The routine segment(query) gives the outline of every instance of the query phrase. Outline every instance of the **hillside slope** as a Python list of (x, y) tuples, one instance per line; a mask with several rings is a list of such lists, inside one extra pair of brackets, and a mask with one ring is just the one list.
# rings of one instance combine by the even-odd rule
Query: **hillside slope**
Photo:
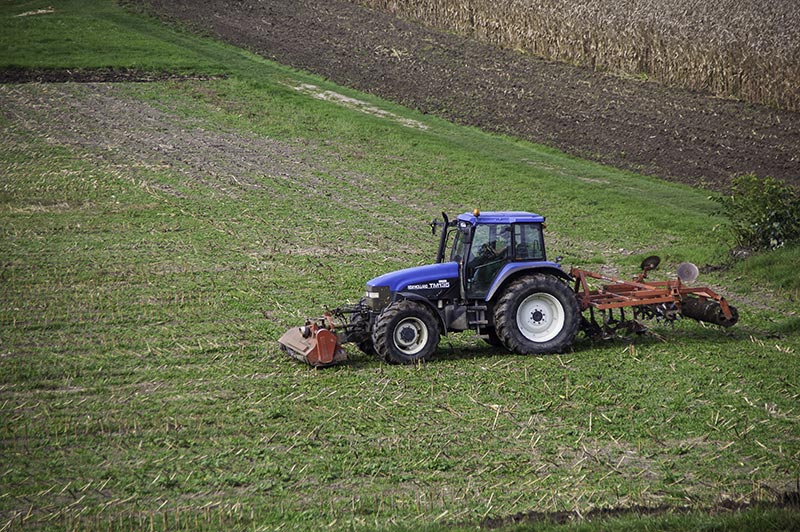
[(773, 176), (800, 187), (800, 114), (713, 98), (697, 93), (667, 89), (656, 84), (609, 76), (500, 49), (427, 28), (343, 1), (304, 0), (293, 2), (228, 2), (214, 0), (198, 5), (188, 0), (128, 0), (128, 4), (143, 5), (162, 17), (186, 24), (285, 64), (326, 76), (330, 80), (459, 122), (553, 146), (568, 153), (626, 169), (716, 189), (724, 188), (732, 176), (748, 173)]

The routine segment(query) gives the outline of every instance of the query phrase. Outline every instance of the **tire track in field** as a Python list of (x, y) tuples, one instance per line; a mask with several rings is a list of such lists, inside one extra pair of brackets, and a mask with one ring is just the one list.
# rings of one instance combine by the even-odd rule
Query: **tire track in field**
[[(371, 177), (338, 170), (326, 160), (319, 146), (294, 144), (271, 138), (221, 130), (198, 119), (181, 117), (169, 110), (162, 109), (128, 95), (116, 84), (102, 83), (40, 84), (0, 85), (0, 109), (12, 127), (28, 131), (49, 143), (73, 148), (110, 165), (121, 167), (131, 180), (146, 188), (155, 189), (178, 198), (186, 198), (185, 188), (220, 198), (241, 199), (249, 194), (258, 194), (270, 199), (276, 207), (301, 200), (306, 196), (320, 196), (350, 208), (361, 208), (378, 203), (391, 204), (369, 186)], [(157, 180), (159, 171), (181, 176), (181, 188)]]

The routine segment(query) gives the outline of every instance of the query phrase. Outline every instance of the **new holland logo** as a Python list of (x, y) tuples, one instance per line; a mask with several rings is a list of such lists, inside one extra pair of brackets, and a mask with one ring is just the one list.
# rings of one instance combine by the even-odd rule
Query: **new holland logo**
[(445, 289), (450, 287), (450, 284), (448, 280), (438, 280), (440, 281), (426, 283), (422, 284), (409, 285), (406, 289), (415, 290), (424, 290)]

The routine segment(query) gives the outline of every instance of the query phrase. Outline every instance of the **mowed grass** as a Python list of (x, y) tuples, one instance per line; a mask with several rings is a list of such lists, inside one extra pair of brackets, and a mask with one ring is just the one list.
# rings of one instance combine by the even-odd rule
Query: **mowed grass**
[[(485, 520), (530, 513), (644, 506), (673, 508), (674, 516), (611, 523), (616, 527), (698, 528), (798, 528), (797, 514), (790, 510), (760, 510), (709, 519), (701, 510), (726, 502), (775, 501), (798, 487), (800, 448), (796, 294), (753, 289), (745, 298), (729, 294), (743, 317), (731, 331), (685, 322), (631, 342), (577, 343), (574, 352), (558, 356), (517, 357), (485, 345), (471, 335), (447, 337), (434, 361), (415, 367), (390, 366), (350, 349), (351, 364), (317, 372), (282, 356), (275, 341), (285, 329), (338, 304), (357, 301), (367, 279), (386, 271), (432, 261), (436, 243), (425, 223), (442, 210), (527, 209), (547, 215), (550, 256), (564, 255), (566, 264), (605, 266), (628, 277), (646, 254), (661, 253), (666, 275), (682, 260), (715, 264), (725, 258), (717, 227), (724, 223), (705, 193), (577, 160), (542, 147), (453, 126), (218, 44), (173, 31), (108, 4), (59, 3), (50, 14), (15, 16), (51, 6), (37, 1), (2, 5), (3, 64), (21, 66), (111, 66), (224, 74), (226, 79), (105, 86), (0, 87), (0, 174), (0, 412), (0, 529), (472, 529)], [(118, 114), (128, 141), (90, 120), (97, 115), (75, 104), (70, 131), (60, 132), (58, 109), (96, 96), (163, 118), (155, 124)], [(765, 276), (758, 268), (702, 278), (717, 286), (741, 286)], [(325, 90), (371, 104), (385, 113), (326, 94)], [(59, 39), (92, 29), (88, 43)], [(172, 144), (149, 140), (155, 134), (171, 134)], [(260, 154), (260, 168), (239, 164)], [(130, 37), (142, 45), (131, 49), (119, 44)]]

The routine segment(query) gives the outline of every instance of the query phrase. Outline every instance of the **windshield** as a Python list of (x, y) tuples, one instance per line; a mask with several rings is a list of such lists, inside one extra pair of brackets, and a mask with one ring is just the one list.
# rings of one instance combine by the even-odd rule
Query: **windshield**
[[(473, 260), (483, 252), (494, 251), (495, 254), (503, 254), (514, 260), (545, 260), (544, 245), (542, 231), (542, 225), (538, 223), (523, 223), (510, 226), (506, 224), (488, 225), (480, 225), (475, 227), (469, 260)], [(470, 227), (465, 225), (454, 231), (455, 237), (451, 250), (450, 262), (463, 262), (466, 257), (466, 250)], [(509, 246), (513, 241), (514, 253), (510, 252)]]
[(455, 233), (455, 237), (452, 248), (451, 252), (450, 261), (455, 262), (461, 263), (464, 257), (465, 243), (467, 234), (462, 229), (458, 229), (454, 231)]

